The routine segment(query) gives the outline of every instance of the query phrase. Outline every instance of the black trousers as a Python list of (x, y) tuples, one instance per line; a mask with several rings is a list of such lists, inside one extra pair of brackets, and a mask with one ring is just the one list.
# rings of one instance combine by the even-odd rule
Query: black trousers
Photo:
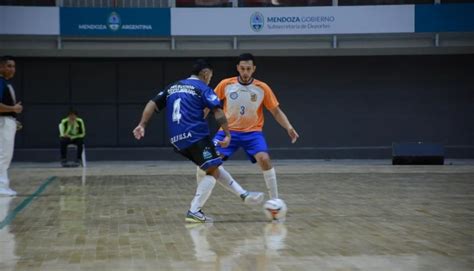
[(69, 139), (71, 138), (60, 138), (60, 144), (61, 156), (61, 160), (65, 160), (67, 157), (67, 146), (71, 144), (76, 145), (77, 147), (77, 159), (80, 160), (81, 160), (82, 153), (83, 149), (83, 145), (84, 143), (83, 138)]

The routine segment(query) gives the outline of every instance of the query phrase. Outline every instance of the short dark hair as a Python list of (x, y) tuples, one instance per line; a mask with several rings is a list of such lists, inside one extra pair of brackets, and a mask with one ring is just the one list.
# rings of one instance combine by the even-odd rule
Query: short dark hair
[(16, 60), (12, 57), (14, 56), (6, 55), (4, 57), (3, 55), (0, 59), (0, 63), (4, 64), (5, 63), (8, 61), (12, 61)]
[(198, 76), (201, 71), (205, 69), (208, 69), (213, 70), (213, 68), (212, 66), (207, 60), (203, 59), (197, 59), (193, 65), (192, 68), (192, 74)]
[(70, 108), (72, 109), (69, 109), (68, 114), (68, 116), (73, 115), (74, 115), (78, 116), (78, 112), (74, 109)]
[(240, 55), (239, 55), (237, 63), (238, 64), (242, 61), (252, 61), (255, 66), (256, 64), (255, 59), (253, 55), (249, 53), (245, 53)]

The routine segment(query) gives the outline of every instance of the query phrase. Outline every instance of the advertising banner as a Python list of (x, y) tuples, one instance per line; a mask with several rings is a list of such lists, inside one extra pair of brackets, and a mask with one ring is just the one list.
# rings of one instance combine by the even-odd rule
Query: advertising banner
[(392, 6), (371, 6), (349, 7), (313, 7), (265, 8), (216, 8), (210, 9), (188, 8), (175, 8), (171, 10), (171, 35), (176, 36), (214, 36), (237, 35), (292, 35), (347, 34), (392, 33), (409, 33), (414, 32), (414, 5), (396, 5)]
[(170, 9), (140, 8), (119, 8), (115, 9), (109, 8), (61, 8), (60, 15), (60, 31), (63, 36), (159, 36), (170, 36)]

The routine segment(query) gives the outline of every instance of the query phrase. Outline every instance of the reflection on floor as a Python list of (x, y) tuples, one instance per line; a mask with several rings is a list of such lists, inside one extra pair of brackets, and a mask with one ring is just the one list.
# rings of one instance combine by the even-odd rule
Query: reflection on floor
[[(142, 165), (120, 165), (90, 164), (87, 179), (83, 179), (80, 171), (70, 171), (32, 165), (18, 166), (12, 170), (13, 188), (21, 194), (15, 198), (0, 197), (0, 222), (15, 212), (15, 218), (0, 225), (0, 270), (262, 270), (474, 270), (474, 164), (460, 167), (395, 167), (377, 164), (371, 166), (347, 164), (329, 166), (316, 162), (284, 161), (277, 165), (281, 196), (286, 201), (289, 211), (285, 223), (271, 223), (265, 220), (261, 206), (247, 206), (237, 197), (220, 187), (216, 187), (205, 209), (217, 221), (207, 224), (184, 224), (184, 216), (195, 189), (193, 166), (186, 162), (155, 168)], [(248, 190), (265, 191), (263, 178), (256, 169), (249, 170), (247, 164), (231, 163), (227, 168)], [(59, 176), (38, 195), (33, 194), (51, 174)], [(29, 205), (20, 210), (16, 207), (29, 198)]]

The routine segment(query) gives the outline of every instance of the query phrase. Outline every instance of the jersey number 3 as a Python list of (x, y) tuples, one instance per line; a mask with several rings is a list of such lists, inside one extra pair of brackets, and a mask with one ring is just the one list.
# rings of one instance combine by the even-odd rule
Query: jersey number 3
[(177, 122), (179, 124), (182, 116), (180, 112), (180, 108), (181, 98), (179, 98), (174, 101), (173, 106), (172, 120), (173, 122)]

